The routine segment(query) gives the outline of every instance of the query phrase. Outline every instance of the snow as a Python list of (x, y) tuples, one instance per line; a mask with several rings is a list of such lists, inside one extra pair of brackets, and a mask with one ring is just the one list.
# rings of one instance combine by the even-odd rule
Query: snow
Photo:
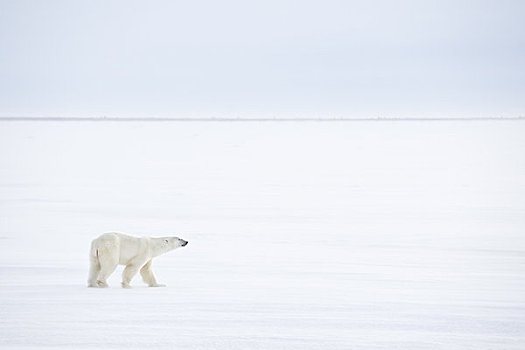
[[(524, 121), (216, 122), (4, 122), (0, 126), (0, 349), (142, 349), (489, 349), (522, 349), (525, 341), (525, 125)], [(137, 275), (130, 290), (120, 289), (120, 269), (109, 279), (110, 289), (86, 288), (89, 242), (101, 233), (114, 230), (140, 235), (177, 235), (189, 241), (189, 245), (156, 259), (153, 264), (159, 283), (167, 283), (167, 288), (147, 288)]]

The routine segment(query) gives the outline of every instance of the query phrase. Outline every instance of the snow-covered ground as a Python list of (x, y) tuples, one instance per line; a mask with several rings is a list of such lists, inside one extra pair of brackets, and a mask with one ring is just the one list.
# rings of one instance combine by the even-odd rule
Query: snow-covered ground
[[(525, 121), (288, 122), (3, 122), (0, 130), (0, 349), (145, 349), (524, 349), (525, 340)], [(177, 235), (189, 241), (188, 246), (156, 259), (154, 267), (158, 280), (168, 288), (146, 288), (138, 275), (132, 282), (134, 290), (120, 289), (120, 267), (110, 279), (111, 289), (86, 288), (90, 240), (108, 230), (143, 235)]]

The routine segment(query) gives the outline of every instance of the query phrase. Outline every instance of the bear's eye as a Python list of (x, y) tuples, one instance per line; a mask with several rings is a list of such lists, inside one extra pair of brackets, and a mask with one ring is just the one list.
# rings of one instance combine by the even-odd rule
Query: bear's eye
[(168, 240), (166, 238), (165, 243), (168, 243)]

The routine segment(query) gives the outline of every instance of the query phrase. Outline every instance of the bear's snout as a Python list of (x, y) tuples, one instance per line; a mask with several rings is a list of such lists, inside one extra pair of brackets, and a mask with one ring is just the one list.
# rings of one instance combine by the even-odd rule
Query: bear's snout
[(183, 241), (181, 245), (184, 246), (186, 246), (188, 243), (188, 241)]

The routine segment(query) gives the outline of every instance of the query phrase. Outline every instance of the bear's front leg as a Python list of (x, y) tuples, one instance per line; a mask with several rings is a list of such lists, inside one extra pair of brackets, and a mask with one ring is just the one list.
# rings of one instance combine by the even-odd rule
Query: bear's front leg
[(162, 284), (158, 284), (152, 270), (152, 261), (151, 259), (141, 268), (140, 272), (143, 279), (145, 283), (146, 283), (151, 287), (164, 287), (166, 286)]
[(137, 273), (139, 268), (137, 265), (130, 264), (128, 265), (127, 265), (123, 272), (122, 277), (122, 287), (125, 288), (131, 288), (130, 283), (132, 279), (136, 274)]

